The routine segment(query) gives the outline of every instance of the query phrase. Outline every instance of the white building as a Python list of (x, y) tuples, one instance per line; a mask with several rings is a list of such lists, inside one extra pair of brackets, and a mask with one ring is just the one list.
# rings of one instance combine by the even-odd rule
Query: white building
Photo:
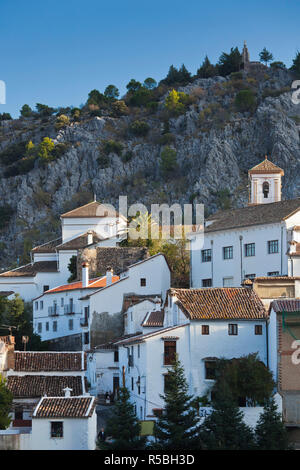
[[(189, 388), (189, 394), (197, 396), (210, 395), (210, 390), (214, 382), (215, 363), (218, 358), (225, 358), (229, 359), (253, 353), (257, 353), (261, 361), (268, 365), (268, 354), (266, 329), (268, 316), (262, 303), (254, 291), (246, 288), (215, 288), (211, 289), (170, 289), (167, 306), (164, 311), (162, 328), (152, 328), (156, 321), (150, 322), (152, 327), (149, 332), (143, 332), (129, 338), (125, 338), (115, 343), (119, 349), (119, 370), (125, 372), (125, 382), (131, 394), (131, 398), (136, 407), (137, 416), (142, 420), (154, 418), (158, 411), (162, 410), (164, 404), (161, 396), (164, 392), (166, 376), (176, 353), (184, 369)], [(154, 315), (153, 320), (159, 319)]]
[(34, 411), (32, 418), (32, 425), (31, 450), (96, 450), (97, 428), (96, 403), (95, 397), (86, 395), (69, 397), (69, 389), (65, 389), (66, 394), (65, 397), (42, 397)]
[(60, 238), (50, 241), (34, 248), (31, 254), (32, 261), (28, 264), (0, 274), (0, 291), (12, 291), (18, 294), (26, 301), (30, 301), (44, 292), (57, 286), (67, 283), (71, 274), (68, 268), (71, 258), (78, 255), (78, 250), (86, 247), (109, 246), (115, 246), (123, 239), (127, 224), (126, 219), (107, 206), (94, 201), (83, 206), (61, 215), (62, 234)]
[(199, 247), (199, 242), (204, 233), (195, 233), (190, 236), (191, 250), (191, 287), (195, 288), (206, 287), (221, 287), (240, 286), (244, 279), (265, 276), (299, 275), (300, 271), (299, 257), (300, 253), (300, 198), (281, 202), (281, 178), (284, 171), (266, 159), (262, 163), (249, 170), (249, 175), (251, 188), (250, 201), (247, 207), (222, 211), (212, 215), (205, 222), (203, 246)]
[[(118, 276), (114, 276), (112, 272), (108, 271), (105, 277), (95, 280), (89, 280), (88, 265), (83, 268), (83, 281), (57, 287), (46, 292), (33, 300), (34, 309), (33, 320), (34, 332), (40, 335), (42, 340), (51, 340), (81, 333), (84, 351), (90, 349), (91, 345), (91, 332), (102, 328), (97, 322), (99, 316), (103, 313), (112, 318), (121, 315), (124, 296), (129, 294), (159, 297), (165, 299), (167, 291), (170, 287), (170, 269), (164, 255), (158, 254), (133, 264)], [(99, 343), (92, 346), (98, 346)]]

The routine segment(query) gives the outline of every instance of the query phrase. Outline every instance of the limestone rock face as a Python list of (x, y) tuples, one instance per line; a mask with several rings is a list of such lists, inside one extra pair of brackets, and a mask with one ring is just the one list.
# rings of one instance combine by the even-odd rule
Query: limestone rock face
[[(28, 118), (0, 122), (0, 152), (14, 143), (31, 140), (38, 144), (45, 136), (51, 137), (55, 143), (68, 143), (68, 149), (64, 155), (43, 167), (36, 165), (29, 173), (9, 178), (4, 177), (5, 166), (0, 164), (0, 206), (11, 206), (14, 212), (9, 224), (0, 231), (0, 268), (6, 268), (24, 252), (23, 241), (28, 239), (37, 244), (56, 238), (60, 233), (59, 215), (66, 210), (85, 203), (96, 194), (98, 200), (112, 204), (118, 209), (118, 195), (128, 195), (128, 204), (139, 202), (145, 204), (150, 212), (153, 203), (205, 203), (206, 212), (211, 213), (227, 203), (238, 207), (248, 202), (247, 170), (262, 161), (265, 155), (285, 172), (282, 191), (284, 199), (300, 197), (300, 144), (299, 140), (300, 122), (300, 105), (293, 104), (291, 86), (293, 79), (286, 70), (268, 71), (257, 78), (257, 106), (255, 112), (238, 112), (234, 107), (234, 96), (227, 91), (236, 85), (231, 77), (218, 77), (207, 79), (199, 79), (179, 89), (195, 98), (186, 113), (169, 119), (169, 132), (172, 136), (171, 144), (161, 143), (163, 122), (160, 112), (150, 115), (146, 113), (141, 117), (127, 116), (118, 118), (104, 117), (91, 117), (78, 123), (74, 123), (57, 132), (54, 126), (55, 118), (50, 118), (46, 123)], [(160, 155), (164, 144), (176, 149), (178, 167), (176, 173), (164, 178), (160, 168)], [(110, 152), (104, 163), (99, 149), (104, 138), (123, 143), (122, 156)], [(149, 123), (150, 131), (146, 137), (134, 137), (128, 130), (128, 126), (134, 119), (141, 119)], [(244, 83), (252, 84), (250, 78), (244, 72)], [(162, 98), (159, 109), (164, 108)]]

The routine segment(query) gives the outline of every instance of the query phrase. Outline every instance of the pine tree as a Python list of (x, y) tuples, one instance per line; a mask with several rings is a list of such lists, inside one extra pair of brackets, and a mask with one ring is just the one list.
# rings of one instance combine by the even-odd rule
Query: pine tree
[(227, 384), (224, 382), (222, 386), (218, 390), (212, 404), (214, 409), (211, 414), (207, 417), (202, 425), (201, 436), (201, 440), (205, 448), (209, 450), (245, 450), (254, 448), (254, 439), (252, 430), (244, 423), (243, 414), (234, 400)]
[(9, 416), (11, 410), (12, 402), (13, 397), (11, 392), (7, 389), (5, 380), (0, 373), (0, 430), (2, 430), (6, 429), (9, 425), (11, 421), (11, 419)]
[(293, 64), (291, 68), (289, 69), (291, 70), (296, 74), (297, 78), (300, 78), (300, 52), (298, 51), (294, 59), (293, 60)]
[(211, 63), (207, 55), (206, 55), (202, 64), (198, 70), (197, 71), (197, 77), (200, 78), (208, 78), (216, 76), (218, 73), (217, 67)]
[(222, 76), (226, 76), (230, 74), (231, 73), (239, 71), (242, 61), (242, 56), (239, 51), (237, 47), (235, 48), (231, 48), (230, 53), (228, 54), (224, 52), (222, 54), (219, 59), (218, 66), (218, 70), (220, 75)]
[(198, 418), (196, 409), (192, 406), (193, 402), (193, 397), (188, 394), (188, 386), (184, 375), (184, 371), (177, 358), (172, 368), (167, 375), (165, 394), (161, 396), (164, 400), (165, 406), (163, 415), (159, 417), (154, 427), (154, 436), (156, 440), (155, 449), (167, 451), (176, 449), (185, 450), (200, 448)]
[(262, 62), (265, 62), (266, 66), (272, 59), (273, 61), (273, 56), (271, 52), (269, 52), (265, 47), (260, 53), (259, 55)]
[(126, 387), (120, 387), (119, 394), (117, 400), (115, 401), (114, 414), (108, 421), (106, 431), (106, 435), (112, 438), (112, 442), (104, 442), (98, 441), (97, 445), (100, 450), (141, 450), (145, 448), (146, 438), (140, 436), (140, 432), (141, 426), (135, 414), (134, 406), (130, 401), (130, 393)]
[(273, 396), (265, 404), (263, 413), (261, 414), (255, 429), (255, 435), (257, 447), (260, 450), (286, 450), (289, 448), (287, 432), (282, 420), (279, 412)]

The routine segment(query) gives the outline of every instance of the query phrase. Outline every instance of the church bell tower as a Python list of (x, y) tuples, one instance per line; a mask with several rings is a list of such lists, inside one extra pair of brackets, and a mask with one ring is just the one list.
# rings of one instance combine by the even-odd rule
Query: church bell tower
[(281, 201), (281, 179), (284, 174), (283, 170), (268, 160), (267, 155), (264, 161), (250, 169), (248, 172), (250, 183), (249, 205), (273, 203)]

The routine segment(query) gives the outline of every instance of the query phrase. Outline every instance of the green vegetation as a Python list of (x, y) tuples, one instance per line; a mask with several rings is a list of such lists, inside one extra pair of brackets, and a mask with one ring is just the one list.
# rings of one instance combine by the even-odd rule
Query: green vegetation
[(266, 65), (273, 60), (273, 56), (271, 52), (270, 52), (264, 47), (262, 51), (261, 51), (259, 55), (260, 59), (260, 61), (264, 62), (265, 64)]
[(97, 446), (99, 450), (107, 450), (111, 451), (116, 450), (124, 451), (137, 450), (141, 450), (145, 448), (146, 438), (140, 436), (141, 425), (134, 411), (134, 406), (130, 401), (130, 393), (126, 387), (120, 387), (118, 397), (114, 405), (113, 416), (108, 420), (106, 429), (105, 429), (107, 437), (111, 438), (111, 442), (103, 442), (98, 439)]
[(190, 81), (191, 77), (191, 73), (187, 70), (184, 64), (182, 64), (182, 66), (178, 69), (172, 65), (170, 67), (167, 76), (161, 82), (166, 84), (167, 85), (173, 85), (178, 84), (182, 85), (186, 84)]
[(152, 90), (157, 87), (157, 83), (154, 78), (149, 77), (145, 79), (143, 85), (146, 88), (150, 90)]
[(191, 102), (190, 96), (182, 92), (178, 92), (174, 89), (172, 90), (171, 90), (166, 98), (165, 103), (165, 109), (169, 112), (170, 116), (177, 116), (185, 112), (186, 108)]
[(160, 169), (164, 177), (170, 176), (177, 168), (177, 155), (176, 150), (168, 146), (165, 146), (161, 152), (160, 160), (159, 165), (160, 163)]
[(290, 446), (288, 442), (288, 436), (287, 431), (282, 421), (281, 415), (278, 411), (278, 409), (273, 396), (265, 403), (263, 412), (260, 416), (255, 429), (255, 433), (256, 445), (259, 450), (289, 450)]
[(20, 111), (20, 115), (23, 117), (31, 117), (33, 114), (33, 112), (31, 108), (28, 104), (24, 104), (21, 109)]
[(108, 85), (105, 90), (104, 92), (104, 96), (109, 99), (114, 100), (116, 100), (117, 99), (119, 95), (119, 91), (117, 87), (113, 85)]
[(75, 281), (77, 277), (77, 256), (75, 255), (70, 258), (70, 261), (68, 265), (68, 270), (69, 270), (71, 274), (68, 280), (69, 283)]
[(6, 380), (0, 373), (0, 430), (4, 430), (8, 428), (11, 422), (10, 413), (12, 411), (12, 407), (13, 395), (8, 389), (6, 385)]
[(197, 71), (197, 78), (210, 78), (215, 76), (218, 74), (218, 70), (217, 67), (210, 62), (207, 55), (206, 55), (202, 64), (198, 70)]
[(37, 113), (39, 116), (40, 117), (48, 117), (55, 113), (55, 109), (46, 105), (39, 103), (37, 103), (36, 106)]
[(118, 155), (119, 156), (121, 156), (123, 149), (123, 144), (120, 143), (111, 139), (107, 140), (102, 140), (102, 144), (101, 148), (104, 153), (104, 154), (108, 156), (110, 153), (114, 153)]
[(224, 77), (234, 72), (238, 72), (240, 69), (242, 62), (242, 56), (237, 47), (233, 48), (231, 48), (230, 53), (227, 53), (223, 52), (220, 57), (217, 65), (219, 74)]
[(0, 207), (0, 231), (6, 228), (9, 223), (12, 216), (13, 216), (14, 210), (8, 205), (3, 205), (1, 206)]
[(7, 113), (3, 112), (5, 113), (0, 113), (0, 121), (11, 120), (12, 120), (12, 118), (10, 114), (11, 113)]
[(55, 127), (56, 130), (59, 130), (64, 128), (70, 124), (70, 120), (69, 117), (64, 114), (61, 114), (56, 118)]
[(293, 60), (293, 64), (290, 69), (293, 73), (294, 72), (297, 78), (300, 78), (300, 53), (299, 50), (296, 54), (295, 58)]
[(235, 99), (235, 105), (238, 111), (241, 112), (254, 112), (254, 111), (256, 107), (257, 100), (256, 102), (256, 97), (253, 91), (249, 89), (245, 89), (238, 92)]
[(160, 397), (164, 399), (164, 412), (155, 423), (154, 428), (154, 435), (156, 442), (152, 447), (156, 450), (167, 451), (178, 450), (187, 451), (200, 448), (199, 443), (199, 428), (197, 411), (194, 405), (194, 398), (188, 394), (188, 385), (184, 374), (184, 370), (177, 357), (174, 364), (165, 377), (165, 387), (164, 394)]
[(138, 136), (146, 136), (149, 131), (150, 128), (148, 124), (144, 121), (139, 121), (137, 120), (130, 124), (129, 129), (129, 130), (133, 135)]

